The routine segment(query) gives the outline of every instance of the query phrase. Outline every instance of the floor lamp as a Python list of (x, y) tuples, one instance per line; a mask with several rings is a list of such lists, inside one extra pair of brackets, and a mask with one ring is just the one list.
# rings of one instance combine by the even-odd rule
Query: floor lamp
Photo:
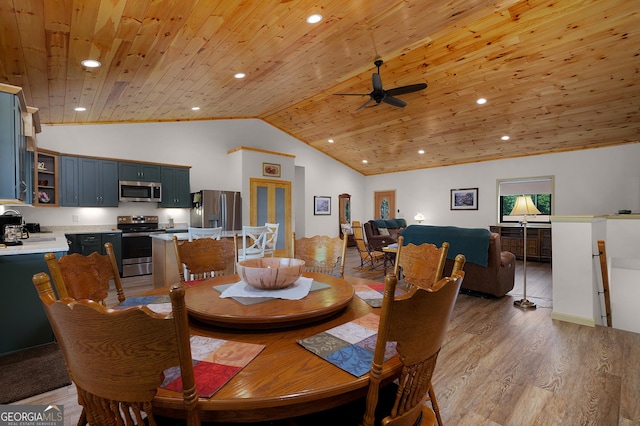
[(523, 289), (524, 287), (523, 295), (523, 299), (514, 301), (514, 306), (523, 309), (536, 309), (535, 303), (531, 302), (527, 299), (526, 288), (526, 275), (527, 253), (527, 216), (539, 214), (541, 213), (533, 203), (531, 196), (522, 195), (517, 197), (514, 207), (510, 214), (512, 216), (522, 216), (523, 218), (521, 222), (524, 230), (523, 245)]

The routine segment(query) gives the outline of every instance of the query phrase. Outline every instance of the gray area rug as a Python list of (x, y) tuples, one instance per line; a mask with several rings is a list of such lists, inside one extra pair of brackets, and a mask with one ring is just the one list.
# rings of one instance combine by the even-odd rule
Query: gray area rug
[(61, 351), (56, 343), (51, 343), (0, 357), (0, 405), (17, 401), (52, 390), (71, 384)]

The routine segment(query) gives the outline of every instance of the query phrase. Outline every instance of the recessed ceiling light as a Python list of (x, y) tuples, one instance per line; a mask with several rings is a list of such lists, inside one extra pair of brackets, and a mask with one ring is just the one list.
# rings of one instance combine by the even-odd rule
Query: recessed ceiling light
[(418, 151), (419, 154), (424, 154), (425, 152), (425, 151), (421, 149), (421, 150)]
[(328, 143), (334, 143), (334, 140), (332, 139), (328, 139)]
[(246, 76), (245, 73), (238, 73), (234, 74), (234, 76), (236, 79), (241, 79), (245, 77)]
[(362, 163), (366, 164), (369, 162), (366, 160), (362, 160)]
[(313, 24), (317, 23), (321, 21), (323, 17), (319, 14), (313, 14), (306, 18), (307, 23)]
[(194, 111), (196, 111), (200, 110), (200, 107), (195, 106), (195, 107), (190, 108)]
[(84, 60), (80, 63), (84, 66), (90, 68), (96, 68), (101, 66), (101, 64), (99, 61), (95, 60), (87, 59), (89, 60)]
[(77, 107), (76, 106), (75, 111), (79, 112), (86, 111), (86, 108), (84, 107)]
[(481, 105), (486, 103), (487, 101), (487, 99), (483, 98), (479, 98), (476, 102)]
[(506, 141), (510, 139), (510, 136), (506, 135), (505, 135), (500, 138), (504, 141)]

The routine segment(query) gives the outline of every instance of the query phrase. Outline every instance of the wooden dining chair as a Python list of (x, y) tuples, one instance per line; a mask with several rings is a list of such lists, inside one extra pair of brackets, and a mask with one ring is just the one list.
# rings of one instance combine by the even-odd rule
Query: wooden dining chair
[(144, 424), (157, 425), (151, 403), (164, 378), (164, 370), (179, 365), (182, 381), (185, 416), (188, 426), (200, 425), (199, 414), (197, 410), (198, 399), (193, 370), (187, 314), (184, 298), (185, 291), (183, 287), (176, 285), (169, 291), (172, 307), (172, 315), (156, 314), (143, 305), (118, 311), (109, 309), (92, 300), (78, 300), (68, 297), (57, 300), (54, 294), (47, 273), (34, 274), (33, 280), (64, 357), (70, 376), (77, 388), (79, 402), (86, 418), (81, 418), (79, 424), (102, 425)]
[(265, 246), (267, 235), (270, 229), (266, 226), (242, 226), (242, 233), (240, 237), (242, 239), (241, 244), (242, 248), (238, 249), (237, 261), (241, 261), (246, 259), (261, 258), (265, 256)]
[(323, 236), (317, 235), (312, 237), (296, 239), (295, 232), (292, 233), (292, 242), (294, 257), (305, 261), (305, 270), (309, 272), (315, 272), (330, 275), (337, 276), (341, 278), (344, 276), (344, 268), (346, 255), (347, 241), (347, 235), (345, 231), (344, 238)]
[(227, 238), (217, 240), (209, 238), (203, 238), (192, 241), (180, 240), (174, 234), (173, 239), (179, 273), (185, 282), (198, 279), (202, 279), (234, 273), (235, 259), (235, 244), (231, 239)]
[(210, 228), (202, 228), (188, 227), (189, 241), (193, 241), (194, 239), (207, 238), (215, 239), (219, 240), (222, 235), (222, 227)]
[[(382, 424), (392, 426), (420, 424), (427, 425), (435, 423), (436, 415), (425, 403), (429, 398), (429, 394), (432, 389), (431, 380), (457, 297), (465, 273), (458, 268), (457, 272), (450, 277), (442, 278), (429, 288), (415, 286), (405, 295), (394, 297), (398, 278), (391, 274), (386, 275), (380, 322), (370, 377), (370, 384), (367, 396), (363, 426), (373, 426), (375, 409), (377, 405), (380, 380), (387, 342), (396, 342), (396, 349), (403, 364), (403, 369), (398, 382), (398, 387), (391, 412), (382, 420)], [(464, 263), (464, 256), (460, 255), (460, 262)]]
[(372, 250), (370, 246), (364, 241), (364, 237), (362, 227), (359, 221), (355, 221), (352, 223), (353, 235), (360, 256), (361, 262), (360, 269), (366, 271), (378, 272), (381, 269), (385, 268), (385, 253), (377, 250)]
[(423, 288), (429, 288), (442, 278), (445, 263), (449, 247), (449, 242), (443, 242), (440, 249), (433, 244), (426, 243), (418, 245), (410, 244), (403, 246), (404, 236), (398, 237), (398, 245), (394, 269), (394, 275), (400, 279), (404, 279), (405, 283), (419, 286)]
[[(398, 249), (394, 271), (394, 276), (403, 279), (407, 290), (409, 290), (413, 287), (417, 287), (425, 289), (429, 289), (436, 285), (441, 279), (449, 247), (449, 242), (443, 242), (440, 248), (428, 243), (418, 245), (410, 244), (403, 246), (404, 236), (398, 237)], [(428, 398), (431, 402), (438, 424), (442, 426), (442, 422), (433, 385), (429, 384)], [(458, 254), (455, 259), (452, 272), (452, 276), (458, 275), (463, 270), (466, 259), (464, 255)]]
[(105, 300), (108, 296), (110, 283), (113, 282), (117, 295), (118, 303), (122, 303), (126, 299), (121, 282), (114, 251), (111, 243), (107, 242), (104, 246), (107, 254), (103, 255), (94, 252), (87, 256), (76, 253), (63, 256), (58, 260), (54, 253), (46, 253), (44, 257), (55, 286), (59, 298), (70, 297), (77, 299), (88, 299), (96, 301), (106, 306)]

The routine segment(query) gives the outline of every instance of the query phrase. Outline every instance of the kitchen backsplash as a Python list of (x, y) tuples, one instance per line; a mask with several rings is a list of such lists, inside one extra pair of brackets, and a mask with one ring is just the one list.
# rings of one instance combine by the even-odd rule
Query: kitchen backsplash
[(130, 202), (132, 203), (120, 203), (118, 208), (62, 207), (35, 207), (23, 205), (19, 206), (0, 206), (0, 215), (2, 208), (19, 210), (25, 223), (40, 223), (41, 227), (46, 229), (54, 227), (62, 229), (66, 227), (75, 228), (80, 227), (84, 228), (97, 227), (104, 229), (116, 228), (117, 216), (126, 215), (153, 215), (158, 216), (161, 227), (168, 227), (171, 218), (174, 222), (174, 227), (178, 227), (178, 224), (189, 224), (189, 209), (158, 208), (152, 203)]

